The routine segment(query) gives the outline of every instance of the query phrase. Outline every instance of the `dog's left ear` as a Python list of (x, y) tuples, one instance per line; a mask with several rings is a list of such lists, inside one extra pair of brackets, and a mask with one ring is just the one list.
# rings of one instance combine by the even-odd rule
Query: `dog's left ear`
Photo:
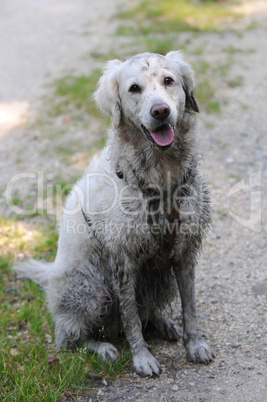
[(98, 106), (104, 113), (109, 114), (112, 118), (114, 126), (118, 127), (120, 122), (121, 116), (121, 106), (119, 97), (118, 84), (118, 76), (122, 62), (119, 60), (113, 60), (108, 62), (99, 81), (97, 90), (94, 94), (94, 99)]
[(168, 53), (167, 53), (166, 57), (169, 59), (173, 60), (177, 65), (182, 78), (183, 83), (183, 87), (186, 97), (186, 102), (185, 106), (187, 110), (191, 111), (192, 110), (196, 112), (199, 112), (199, 108), (196, 100), (194, 96), (194, 90), (195, 86), (194, 75), (193, 71), (190, 65), (184, 61), (182, 57), (182, 53), (179, 51), (172, 51)]

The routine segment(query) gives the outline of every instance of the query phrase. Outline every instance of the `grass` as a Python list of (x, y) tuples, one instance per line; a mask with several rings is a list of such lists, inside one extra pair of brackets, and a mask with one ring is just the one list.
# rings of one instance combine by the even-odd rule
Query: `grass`
[(53, 260), (56, 252), (58, 235), (51, 225), (41, 227), (13, 218), (0, 218), (1, 247), (0, 266), (0, 395), (0, 401), (29, 401), (33, 400), (48, 401), (57, 400), (64, 395), (71, 395), (91, 387), (91, 378), (95, 376), (102, 378), (111, 378), (125, 374), (125, 366), (129, 363), (130, 353), (129, 349), (124, 343), (118, 347), (122, 357), (113, 363), (107, 362), (103, 363), (99, 358), (82, 349), (72, 352), (67, 351), (57, 352), (52, 342), (54, 329), (52, 318), (46, 308), (44, 293), (35, 283), (29, 280), (18, 280), (15, 274), (10, 269), (13, 261), (22, 255), (29, 257), (44, 258), (49, 261)]
[(223, 62), (219, 64), (219, 65), (215, 67), (214, 72), (217, 73), (220, 77), (224, 78), (228, 76), (229, 74), (230, 69), (233, 64), (233, 62), (232, 58), (228, 58)]
[(204, 108), (207, 113), (218, 113), (220, 110), (220, 105), (219, 100), (217, 100), (215, 96), (216, 94), (215, 89), (208, 78), (205, 77), (200, 80), (198, 80), (196, 89), (195, 94), (198, 101), (200, 105)]
[(223, 218), (228, 216), (228, 211), (225, 209), (217, 209), (216, 211), (219, 216)]
[(231, 55), (233, 55), (237, 53), (246, 53), (244, 54), (254, 53), (255, 51), (255, 49), (251, 48), (247, 48), (245, 49), (239, 48), (233, 45), (229, 45), (229, 46), (223, 48), (222, 50), (227, 53)]
[(58, 353), (47, 343), (45, 338), (40, 336), (34, 340), (36, 341), (22, 344), (19, 342), (11, 344), (13, 340), (7, 342), (6, 347), (7, 353), (1, 355), (0, 360), (0, 380), (1, 386), (0, 395), (1, 401), (30, 401), (34, 400), (43, 401), (57, 401), (63, 396), (73, 396), (78, 391), (80, 395), (82, 390), (87, 390), (93, 387), (91, 378), (112, 378), (117, 376), (118, 374), (129, 361), (129, 350), (122, 353), (122, 358), (117, 360), (112, 364), (109, 362), (104, 363), (95, 356), (82, 349), (73, 352), (63, 351)]
[(230, 8), (233, 2), (227, 1), (223, 1), (171, 0), (164, 1), (158, 0), (143, 0), (123, 11), (118, 14), (118, 17), (122, 19), (134, 20), (135, 24), (123, 25), (118, 29), (118, 34), (130, 35), (137, 34), (147, 35), (148, 34), (158, 32), (165, 34), (173, 32), (182, 32), (186, 31), (201, 32), (216, 31), (225, 28), (225, 24), (241, 16)]
[(81, 116), (85, 114), (99, 119), (106, 125), (109, 120), (107, 117), (100, 118), (98, 109), (92, 98), (92, 96), (96, 89), (98, 80), (99, 80), (101, 73), (101, 69), (95, 69), (88, 75), (70, 75), (64, 76), (56, 80), (54, 84), (54, 97), (51, 99), (49, 108), (50, 110), (50, 115), (53, 117), (61, 115), (68, 115), (64, 117), (67, 123), (69, 119), (68, 114), (74, 120), (80, 120)]
[[(49, 102), (47, 107), (50, 120), (50, 124), (53, 124), (55, 117), (59, 117), (63, 123), (61, 127), (62, 132), (61, 137), (62, 137), (67, 127), (74, 124), (79, 125), (80, 129), (85, 130), (92, 125), (96, 131), (97, 126), (99, 132), (105, 132), (110, 122), (110, 116), (101, 115), (99, 110), (92, 96), (96, 89), (101, 73), (101, 69), (95, 69), (88, 75), (69, 75), (61, 77), (54, 82), (54, 93)], [(76, 163), (73, 159), (74, 154), (84, 151), (85, 147), (84, 143), (74, 139), (64, 146), (58, 145), (58, 155), (61, 155), (61, 162), (69, 164)], [(59, 133), (50, 129), (49, 134), (51, 139), (59, 137)], [(98, 150), (97, 140), (92, 143), (89, 148)], [(92, 151), (86, 149), (87, 154)], [(103, 143), (102, 136), (100, 142)]]
[(228, 86), (233, 88), (242, 86), (244, 78), (241, 76), (238, 76), (234, 77), (234, 78), (227, 81)]
[(49, 261), (55, 257), (57, 244), (58, 234), (54, 227), (55, 227), (54, 222), (47, 220), (46, 226), (40, 227), (34, 225), (28, 222), (20, 220), (17, 218), (6, 218), (0, 217), (0, 235), (1, 258), (8, 262), (11, 255), (14, 258), (22, 254), (27, 257), (32, 256), (39, 258), (44, 258)]
[(210, 63), (203, 59), (198, 58), (198, 61), (195, 63), (193, 63), (193, 67), (195, 74), (199, 75), (204, 74), (208, 72), (210, 72), (211, 67)]
[(143, 39), (146, 50), (147, 48), (152, 53), (165, 54), (172, 50), (173, 50), (174, 46), (173, 40), (169, 37), (168, 36), (156, 38), (154, 37), (149, 36)]
[(56, 84), (55, 95), (59, 96), (60, 102), (57, 103), (57, 113), (62, 113), (62, 109), (68, 106), (74, 106), (85, 111), (89, 114), (95, 114), (96, 111), (94, 103), (90, 99), (92, 94), (95, 90), (97, 83), (101, 73), (99, 69), (95, 69), (90, 75), (70, 76), (72, 75), (65, 76), (55, 81), (55, 86)]
[[(2, 400), (28, 401), (32, 400), (47, 401), (56, 401), (69, 390), (76, 388), (80, 388), (84, 387), (89, 376), (84, 366), (84, 361), (73, 355), (64, 356), (57, 360), (55, 365), (49, 364), (47, 356), (47, 350), (40, 345), (32, 345), (24, 345), (22, 349), (19, 346), (15, 349), (18, 353), (13, 355), (10, 353), (8, 357), (1, 358), (1, 369), (2, 374), (0, 379), (3, 389)], [(9, 370), (5, 369), (9, 366)]]
[[(91, 142), (91, 144), (85, 148), (84, 145), (76, 141), (70, 141), (63, 145), (59, 145), (55, 147), (58, 156), (61, 161), (67, 165), (71, 165), (79, 162), (83, 158), (87, 160), (94, 154), (99, 151), (105, 146), (106, 142), (106, 135), (102, 135), (96, 140)], [(68, 187), (70, 184), (65, 183)], [(75, 181), (76, 183), (76, 178)]]

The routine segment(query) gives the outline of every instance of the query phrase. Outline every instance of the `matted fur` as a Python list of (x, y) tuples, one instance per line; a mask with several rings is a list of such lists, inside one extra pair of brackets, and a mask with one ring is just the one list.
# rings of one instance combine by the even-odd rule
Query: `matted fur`
[[(195, 130), (195, 114), (198, 108), (193, 92), (194, 82), (192, 69), (182, 58), (180, 52), (170, 52), (165, 56), (147, 53), (137, 55), (124, 62), (118, 60), (110, 61), (105, 68), (95, 95), (95, 100), (103, 112), (111, 115), (112, 123), (107, 144), (101, 155), (95, 157), (82, 178), (73, 189), (67, 200), (60, 233), (58, 251), (55, 262), (47, 270), (45, 264), (31, 261), (16, 269), (40, 283), (45, 289), (49, 308), (54, 318), (57, 347), (72, 347), (76, 344), (86, 344), (90, 351), (99, 353), (103, 358), (116, 358), (119, 351), (110, 343), (99, 337), (112, 338), (123, 332), (126, 336), (131, 349), (135, 371), (142, 376), (149, 376), (160, 373), (160, 365), (150, 352), (142, 334), (142, 328), (148, 323), (152, 324), (163, 338), (176, 341), (181, 334), (178, 325), (166, 316), (165, 309), (177, 296), (179, 287), (183, 310), (184, 330), (183, 337), (187, 350), (188, 360), (207, 364), (213, 357), (212, 351), (202, 339), (197, 328), (194, 289), (194, 270), (198, 253), (201, 249), (202, 239), (210, 223), (209, 198), (204, 179), (197, 167), (199, 158)], [(165, 132), (174, 133), (173, 143), (162, 147), (149, 134), (161, 129), (163, 141), (167, 142)]]

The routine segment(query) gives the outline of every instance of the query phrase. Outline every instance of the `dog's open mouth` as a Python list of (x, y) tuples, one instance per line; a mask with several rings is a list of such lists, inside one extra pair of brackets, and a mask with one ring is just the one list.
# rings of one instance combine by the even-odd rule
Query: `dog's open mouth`
[(165, 124), (152, 131), (149, 130), (143, 126), (142, 127), (143, 130), (149, 139), (153, 142), (159, 147), (163, 149), (167, 149), (168, 148), (173, 144), (174, 138), (174, 127), (168, 124)]

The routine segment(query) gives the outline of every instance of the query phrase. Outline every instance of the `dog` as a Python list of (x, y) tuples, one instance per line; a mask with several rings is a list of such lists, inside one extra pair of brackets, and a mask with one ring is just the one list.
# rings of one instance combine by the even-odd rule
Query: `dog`
[(143, 330), (148, 324), (154, 328), (162, 338), (175, 342), (182, 336), (180, 328), (166, 313), (180, 292), (183, 315), (183, 337), (189, 361), (208, 364), (215, 355), (202, 338), (197, 325), (194, 284), (194, 272), (203, 238), (210, 226), (210, 200), (203, 175), (197, 170), (200, 157), (196, 132), (196, 114), (199, 110), (194, 94), (194, 76), (190, 65), (184, 61), (180, 51), (171, 51), (166, 56), (149, 53), (139, 54), (123, 62), (116, 60), (108, 62), (99, 81), (94, 98), (100, 109), (111, 117), (112, 126), (109, 130), (107, 144), (100, 156), (95, 156), (84, 175), (77, 183), (67, 199), (61, 226), (56, 260), (49, 265), (32, 259), (16, 267), (17, 271), (35, 280), (45, 289), (49, 309), (53, 316), (55, 325), (55, 341), (58, 348), (72, 348), (78, 345), (86, 345), (90, 352), (99, 354), (103, 359), (117, 359), (120, 352), (108, 341), (123, 333), (129, 343), (135, 372), (141, 376), (152, 376), (160, 374), (160, 365), (151, 353), (143, 335)]

